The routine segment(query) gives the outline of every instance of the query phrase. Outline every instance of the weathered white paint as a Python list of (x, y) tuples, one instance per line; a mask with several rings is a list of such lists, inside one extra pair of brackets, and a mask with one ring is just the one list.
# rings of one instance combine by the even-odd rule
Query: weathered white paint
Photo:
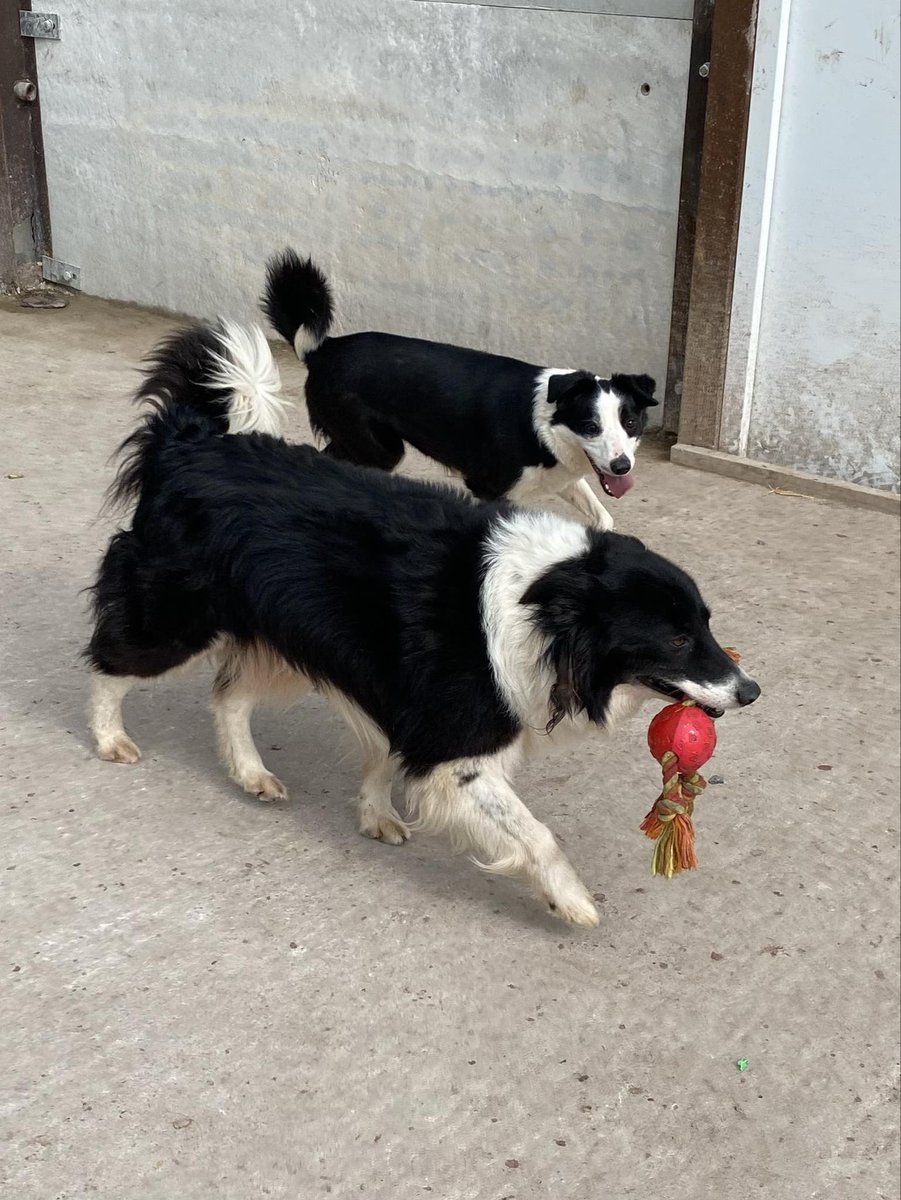
[(866, 485), (899, 489), (899, 343), (901, 339), (901, 270), (899, 248), (899, 89), (899, 18), (896, 5), (888, 0), (761, 0), (721, 441), (721, 450)]
[(243, 321), (254, 314), (265, 257), (288, 242), (315, 255), (337, 285), (340, 330), (377, 328), (469, 344), (545, 362), (571, 362), (604, 374), (614, 369), (665, 376), (690, 29), (688, 21), (397, 0), (298, 0), (260, 7), (241, 0), (157, 0), (153, 4), (116, 5), (104, 0), (54, 0), (66, 34), (60, 42), (38, 44), (55, 254), (82, 267), (83, 289), (92, 293), (199, 315), (218, 313)]
[(693, 0), (416, 0), (420, 3), (452, 3), (484, 5), (495, 7), (535, 8), (553, 11), (571, 11), (613, 15), (620, 15), (691, 20), (693, 11)]

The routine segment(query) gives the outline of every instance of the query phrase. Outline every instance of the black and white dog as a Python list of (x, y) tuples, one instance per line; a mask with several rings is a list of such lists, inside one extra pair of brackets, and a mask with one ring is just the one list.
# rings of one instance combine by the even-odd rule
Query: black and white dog
[(94, 590), (95, 628), (86, 654), (93, 668), (90, 724), (101, 758), (133, 764), (141, 754), (123, 726), (122, 701), (131, 686), (209, 652), (219, 663), (212, 703), (223, 758), (235, 782), (266, 800), (286, 797), (284, 786), (264, 767), (250, 732), (251, 714), (260, 701), (292, 700), (314, 687), (327, 696), (352, 727), (363, 753), (360, 830), (374, 838), (399, 845), (411, 829), (391, 804), (392, 775), (403, 771), (415, 827), (449, 830), (455, 842), (470, 848), (488, 870), (524, 877), (562, 919), (590, 927), (599, 920), (595, 905), (548, 829), (534, 818), (510, 786), (514, 764), (528, 744), (615, 723), (646, 699), (687, 695), (714, 712), (755, 701), (760, 689), (725, 653), (710, 634), (707, 609), (690, 577), (633, 538), (600, 533), (552, 514), (521, 511), (505, 504), (479, 504), (452, 490), (350, 465), (274, 437), (281, 413), (278, 375), (262, 332), (224, 324), (189, 328), (160, 345), (137, 396), (150, 410), (128, 441), (112, 498), (135, 503), (132, 523), (111, 539)]
[(330, 456), (390, 471), (400, 462), (407, 443), (461, 476), (478, 498), (536, 504), (556, 494), (571, 502), (598, 528), (610, 530), (614, 522), (588, 482), (595, 475), (608, 497), (620, 498), (631, 488), (636, 450), (654, 399), (655, 382), (646, 375), (615, 374), (603, 379), (587, 371), (545, 367), (466, 348), (372, 331), (328, 339), (334, 310), (327, 279), (314, 264), (289, 250), (269, 261), (263, 306), (274, 328), (291, 344), (307, 368), (306, 398), (313, 430), (328, 440), (326, 451)]

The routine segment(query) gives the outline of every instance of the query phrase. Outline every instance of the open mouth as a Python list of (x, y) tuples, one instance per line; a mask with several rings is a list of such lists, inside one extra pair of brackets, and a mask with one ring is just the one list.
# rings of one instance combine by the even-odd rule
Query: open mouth
[[(655, 677), (640, 677), (639, 682), (643, 685), (660, 694), (671, 699), (679, 701), (690, 699), (687, 695), (675, 686)], [(695, 702), (711, 718), (716, 719), (724, 715), (724, 709), (709, 706)]]
[(604, 473), (586, 452), (586, 456), (606, 495), (618, 499), (625, 495), (634, 485), (634, 480), (631, 470), (628, 474), (616, 475)]

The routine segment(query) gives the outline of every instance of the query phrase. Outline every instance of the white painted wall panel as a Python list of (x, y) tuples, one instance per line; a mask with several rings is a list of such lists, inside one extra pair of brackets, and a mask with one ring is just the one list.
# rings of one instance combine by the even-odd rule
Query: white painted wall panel
[(196, 314), (253, 315), (266, 255), (288, 242), (317, 256), (337, 284), (341, 329), (377, 328), (461, 342), (546, 361), (665, 374), (690, 27), (685, 21), (396, 0), (299, 0), (260, 7), (238, 0), (111, 5), (104, 0), (59, 0), (63, 39), (38, 46), (55, 253), (81, 267), (85, 291)]
[(573, 11), (603, 14), (691, 20), (693, 13), (693, 0), (416, 0), (420, 3), (456, 3), (499, 7), (536, 8), (551, 11)]
[[(866, 485), (895, 489), (899, 486), (899, 341), (901, 334), (901, 261), (899, 227), (901, 165), (899, 15), (895, 0), (790, 0), (762, 0), (728, 370), (722, 449)], [(778, 89), (779, 22), (784, 32), (784, 89)], [(764, 229), (767, 161), (770, 150), (771, 216)]]

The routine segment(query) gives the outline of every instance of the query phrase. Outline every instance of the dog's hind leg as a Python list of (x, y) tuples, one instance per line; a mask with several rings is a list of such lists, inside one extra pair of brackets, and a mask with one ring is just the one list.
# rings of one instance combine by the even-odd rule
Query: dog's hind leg
[(266, 768), (260, 757), (252, 735), (250, 719), (258, 700), (258, 696), (244, 692), (238, 687), (220, 687), (218, 678), (213, 702), (213, 710), (221, 753), (231, 778), (248, 793), (264, 800), (282, 800), (287, 798), (287, 790), (280, 780)]
[(367, 409), (362, 397), (353, 390), (325, 382), (319, 372), (314, 370), (307, 377), (305, 394), (310, 421), (315, 433), (328, 441), (322, 452), (330, 457), (355, 464), (375, 467), (389, 472), (393, 470), (403, 457), (405, 448), (403, 439), (389, 423)]
[(88, 720), (100, 758), (121, 763), (136, 763), (141, 757), (140, 750), (124, 729), (122, 706), (126, 694), (138, 680), (158, 677), (191, 660), (210, 646), (214, 633), (203, 592), (186, 587), (184, 579), (167, 562), (149, 555), (132, 531), (120, 531), (112, 540), (103, 561), (94, 590), (95, 627), (85, 655), (93, 667)]
[(284, 784), (264, 766), (255, 744), (250, 724), (253, 711), (263, 701), (288, 704), (301, 697), (313, 687), (307, 677), (293, 669), (275, 653), (259, 643), (233, 644), (227, 648), (213, 686), (212, 707), (221, 753), (231, 778), (247, 792), (263, 800), (285, 800), (288, 794)]
[(473, 850), (478, 865), (491, 872), (523, 878), (559, 918), (584, 927), (597, 926), (599, 918), (593, 899), (558, 845), (549, 829), (534, 817), (513, 790), (506, 778), (509, 753), (443, 763), (424, 776), (410, 781), (410, 798), (419, 819), (413, 827), (432, 831), (447, 829), (457, 847)]
[(358, 426), (352, 430), (344, 430), (337, 436), (333, 436), (322, 451), (328, 456), (358, 465), (371, 466), (389, 472), (393, 470), (403, 457), (405, 448), (403, 439), (386, 425), (379, 422), (367, 422), (361, 417)]
[(360, 832), (366, 836), (394, 845), (400, 845), (409, 838), (409, 829), (395, 809), (391, 799), (392, 784), (395, 772), (395, 767), (385, 743), (384, 747), (372, 746), (364, 750), (363, 761), (363, 775), (359, 800)]
[(130, 764), (137, 763), (141, 757), (141, 751), (125, 730), (122, 708), (125, 695), (137, 681), (136, 677), (125, 675), (111, 675), (96, 671), (91, 676), (91, 693), (89, 711), (89, 722), (99, 758), (109, 761)]
[(394, 845), (400, 845), (410, 837), (409, 828), (393, 806), (391, 795), (395, 766), (387, 739), (380, 729), (354, 704), (344, 695), (332, 689), (324, 689), (328, 700), (341, 714), (350, 726), (361, 748), (363, 775), (358, 802), (360, 831), (363, 835)]

